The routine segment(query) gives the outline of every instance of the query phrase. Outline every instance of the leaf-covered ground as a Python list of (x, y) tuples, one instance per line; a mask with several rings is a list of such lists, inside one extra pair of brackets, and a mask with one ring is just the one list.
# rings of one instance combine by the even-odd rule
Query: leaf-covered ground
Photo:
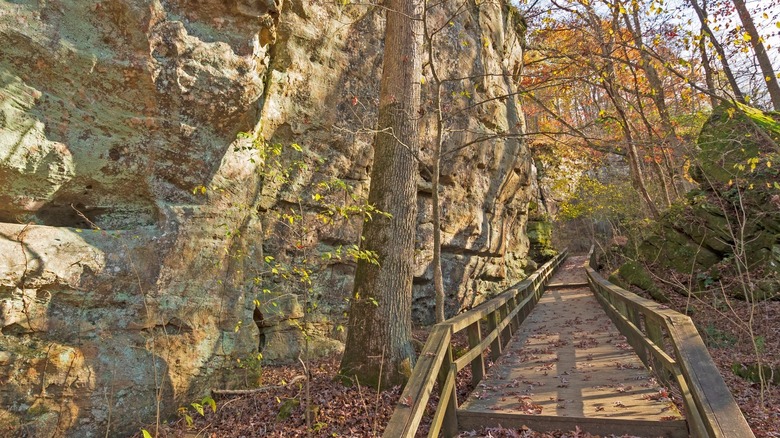
[(763, 390), (763, 404), (761, 384), (736, 375), (734, 369), (756, 363), (757, 355), (764, 365), (774, 369), (775, 379), (780, 371), (780, 301), (766, 301), (758, 303), (752, 310), (753, 339), (757, 341), (754, 346), (746, 324), (751, 320), (751, 306), (743, 301), (706, 298), (689, 300), (677, 294), (670, 293), (671, 305), (676, 310), (684, 312), (687, 306), (691, 317), (708, 346), (711, 355), (757, 438), (773, 438), (780, 437), (780, 387), (769, 382)]
[[(206, 408), (203, 417), (189, 409), (194, 422), (190, 427), (182, 417), (164, 425), (159, 432), (159, 437), (323, 437), (364, 437), (381, 436), (400, 395), (400, 388), (391, 388), (378, 394), (374, 389), (361, 386), (346, 387), (334, 379), (339, 362), (338, 356), (311, 364), (311, 398), (314, 409), (313, 425), (315, 430), (308, 436), (303, 407), (300, 402), (305, 398), (302, 382), (287, 384), (304, 373), (300, 365), (268, 366), (263, 369), (263, 380), (266, 385), (282, 387), (254, 394), (217, 398), (217, 413)], [(755, 346), (746, 330), (745, 322), (750, 320), (750, 306), (741, 301), (729, 301), (713, 306), (711, 301), (691, 299), (670, 293), (673, 308), (684, 312), (686, 305), (700, 332), (710, 348), (711, 355), (758, 438), (780, 438), (780, 389), (771, 385), (764, 389), (762, 404), (761, 385), (737, 376), (733, 370), (735, 364), (753, 364), (756, 360)], [(780, 371), (780, 302), (764, 302), (753, 309), (753, 339), (757, 339), (762, 361)], [(593, 436), (577, 431), (539, 433), (526, 429), (488, 428), (461, 433), (460, 437), (559, 437), (584, 438)], [(458, 374), (459, 401), (471, 390), (469, 367)], [(436, 402), (435, 398), (430, 402), (419, 433), (426, 435)], [(415, 336), (424, 340), (425, 330), (418, 330)], [(465, 348), (465, 339), (455, 339), (463, 345), (455, 348)]]
[[(263, 369), (263, 381), (270, 386), (283, 386), (267, 391), (245, 395), (217, 398), (217, 413), (206, 406), (203, 417), (190, 408), (189, 413), (194, 422), (189, 426), (183, 417), (171, 421), (162, 426), (158, 434), (159, 438), (300, 437), (381, 437), (400, 396), (400, 389), (396, 387), (377, 393), (374, 389), (361, 386), (346, 387), (334, 378), (340, 361), (337, 356), (311, 364), (311, 399), (315, 408), (314, 429), (309, 436), (301, 402), (304, 398), (304, 388), (300, 381), (290, 385), (303, 371), (299, 364), (283, 366), (268, 366)], [(595, 436), (577, 431), (549, 433), (538, 433), (526, 428), (518, 430), (499, 428), (463, 432), (460, 437), (590, 438)], [(464, 400), (471, 388), (471, 376), (468, 367), (459, 373), (457, 386), (460, 400)], [(433, 397), (429, 404), (418, 434), (425, 437), (438, 399)], [(465, 339), (454, 339), (457, 349), (459, 344), (466, 344)], [(418, 330), (415, 337), (424, 337), (425, 331)], [(147, 426), (148, 430), (154, 435), (154, 426)]]

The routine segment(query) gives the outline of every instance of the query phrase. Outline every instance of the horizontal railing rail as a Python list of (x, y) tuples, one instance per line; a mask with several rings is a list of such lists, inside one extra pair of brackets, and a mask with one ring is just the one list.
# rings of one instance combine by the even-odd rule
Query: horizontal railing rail
[[(472, 373), (472, 382), (475, 387), (484, 376), (486, 370), (483, 354), (489, 347), (492, 360), (497, 359), (521, 324), (537, 303), (544, 291), (544, 286), (557, 268), (566, 257), (568, 251), (564, 250), (528, 277), (490, 300), (468, 311), (433, 326), (421, 353), (383, 436), (388, 438), (415, 437), (436, 383), (438, 382), (439, 399), (428, 435), (436, 438), (440, 432), (449, 437), (458, 435), (457, 412), (458, 406), (456, 380), (457, 372), (470, 365)], [(452, 336), (466, 329), (469, 347), (467, 351), (459, 357), (453, 357)]]
[(601, 305), (643, 362), (664, 383), (677, 385), (681, 392), (690, 434), (695, 437), (720, 438), (750, 438), (754, 435), (718, 370), (690, 318), (663, 305), (625, 290), (607, 281), (595, 271), (595, 254), (592, 247), (586, 269), (591, 288)]

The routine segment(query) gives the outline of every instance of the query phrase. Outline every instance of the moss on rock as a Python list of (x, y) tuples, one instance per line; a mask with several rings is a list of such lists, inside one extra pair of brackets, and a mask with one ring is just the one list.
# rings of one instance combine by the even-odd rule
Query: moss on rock
[(609, 277), (611, 282), (614, 276), (621, 279), (620, 283), (614, 281), (612, 282), (624, 288), (627, 286), (621, 286), (622, 283), (636, 287), (646, 292), (655, 300), (661, 302), (669, 302), (668, 298), (662, 293), (651, 277), (650, 273), (639, 262), (631, 260), (625, 263), (618, 269), (617, 274)]

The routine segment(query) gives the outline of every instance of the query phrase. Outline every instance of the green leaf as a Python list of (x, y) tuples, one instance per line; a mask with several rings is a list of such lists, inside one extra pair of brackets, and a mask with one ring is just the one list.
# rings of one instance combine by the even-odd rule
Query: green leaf
[[(217, 408), (215, 400), (211, 397), (207, 396), (202, 399), (202, 404), (210, 406), (215, 414), (217, 409)], [(258, 360), (262, 358), (261, 354), (260, 356), (259, 354)]]
[(151, 434), (151, 433), (144, 429), (141, 430), (143, 437), (144, 438), (153, 438)]
[(206, 415), (204, 413), (203, 405), (202, 405), (198, 403), (194, 402), (190, 405), (202, 416)]

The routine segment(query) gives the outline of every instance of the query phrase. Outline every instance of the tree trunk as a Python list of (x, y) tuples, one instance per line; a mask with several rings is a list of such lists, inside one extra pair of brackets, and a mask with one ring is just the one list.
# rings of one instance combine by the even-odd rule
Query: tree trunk
[(723, 47), (714, 35), (708, 24), (708, 18), (703, 8), (698, 4), (698, 0), (688, 0), (689, 3), (693, 8), (700, 22), (701, 27), (712, 43), (721, 62), (724, 74), (725, 74), (734, 94), (734, 97), (738, 102), (745, 103), (744, 97), (729, 66)]
[[(435, 83), (435, 90), (434, 103), (437, 114), (437, 134), (434, 146), (433, 154), (432, 177), (432, 211), (433, 233), (433, 275), (435, 295), (435, 318), (436, 324), (445, 320), (444, 304), (445, 298), (443, 279), (441, 255), (441, 229), (440, 196), (439, 187), (441, 167), (441, 161), (444, 129), (443, 122), (443, 115), (441, 101), (441, 91), (442, 85), (436, 73), (434, 73)], [(431, 69), (435, 72), (435, 66), (431, 63)], [(428, 48), (432, 50), (432, 46)]]
[(428, 57), (428, 65), (431, 71), (434, 89), (434, 109), (436, 117), (436, 138), (433, 145), (432, 158), (432, 211), (433, 233), (433, 274), (435, 298), (435, 322), (439, 323), (445, 321), (445, 295), (443, 281), (441, 254), (441, 221), (440, 194), (439, 190), (444, 129), (444, 116), (441, 98), (442, 84), (435, 61), (433, 40), (435, 35), (429, 30), (428, 15), (428, 2), (424, 1), (424, 6), (426, 10), (423, 15), (424, 38)]
[[(604, 69), (606, 73), (603, 78), (603, 88), (618, 114), (621, 127), (627, 146), (627, 156), (633, 185), (642, 197), (653, 218), (659, 218), (659, 212), (647, 188), (641, 163), (641, 156), (634, 140), (623, 103), (623, 99), (618, 92), (616, 84), (617, 76), (612, 58), (614, 45), (614, 34), (607, 36), (601, 26), (601, 21), (591, 3), (585, 5), (590, 25), (600, 42), (601, 56), (604, 61)], [(612, 29), (618, 29), (617, 22), (619, 18), (616, 10), (612, 18)]]
[(775, 111), (780, 111), (780, 85), (778, 85), (778, 81), (769, 57), (751, 16), (745, 4), (744, 0), (732, 0), (745, 30), (750, 37), (750, 42), (754, 50), (754, 53), (760, 67), (766, 83), (772, 104)]
[(698, 45), (700, 53), (702, 65), (705, 73), (705, 78), (711, 106), (714, 110), (718, 103), (717, 94), (715, 86), (714, 75), (706, 48), (705, 37), (704, 39), (705, 32), (703, 28), (701, 32), (702, 36), (699, 40)]
[(416, 198), (417, 164), (413, 154), (417, 149), (418, 136), (417, 121), (420, 103), (421, 41), (420, 0), (388, 0), (385, 4), (387, 11), (384, 58), (379, 103), (379, 130), (374, 141), (374, 156), (368, 202), (381, 210), (392, 214), (392, 218), (378, 216), (363, 225), (362, 248), (378, 253), (380, 267), (364, 261), (358, 261), (349, 315), (348, 335), (339, 373), (348, 378), (357, 377), (361, 384), (386, 387), (404, 383), (408, 378), (414, 363), (414, 351), (411, 344), (411, 311), (414, 247), (416, 228)]
[[(630, 19), (628, 13), (623, 14), (624, 21), (633, 39), (641, 58), (639, 65), (644, 73), (652, 91), (651, 97), (660, 118), (663, 131), (661, 149), (670, 147), (674, 149), (679, 149), (679, 141), (666, 104), (666, 93), (659, 75), (653, 64), (651, 58), (644, 47), (642, 29), (638, 14), (638, 7), (633, 7)], [(655, 147), (651, 150), (652, 162), (661, 182), (665, 202), (667, 207), (671, 206), (672, 200), (664, 173), (655, 156)], [(644, 108), (639, 90), (637, 77), (633, 67), (629, 66), (634, 76), (634, 80), (638, 111), (650, 136), (655, 132), (645, 114)], [(671, 183), (674, 184), (674, 175), (670, 174)], [(625, 52), (626, 59), (630, 59), (627, 52)], [(619, 32), (620, 28), (616, 28), (614, 32)]]

